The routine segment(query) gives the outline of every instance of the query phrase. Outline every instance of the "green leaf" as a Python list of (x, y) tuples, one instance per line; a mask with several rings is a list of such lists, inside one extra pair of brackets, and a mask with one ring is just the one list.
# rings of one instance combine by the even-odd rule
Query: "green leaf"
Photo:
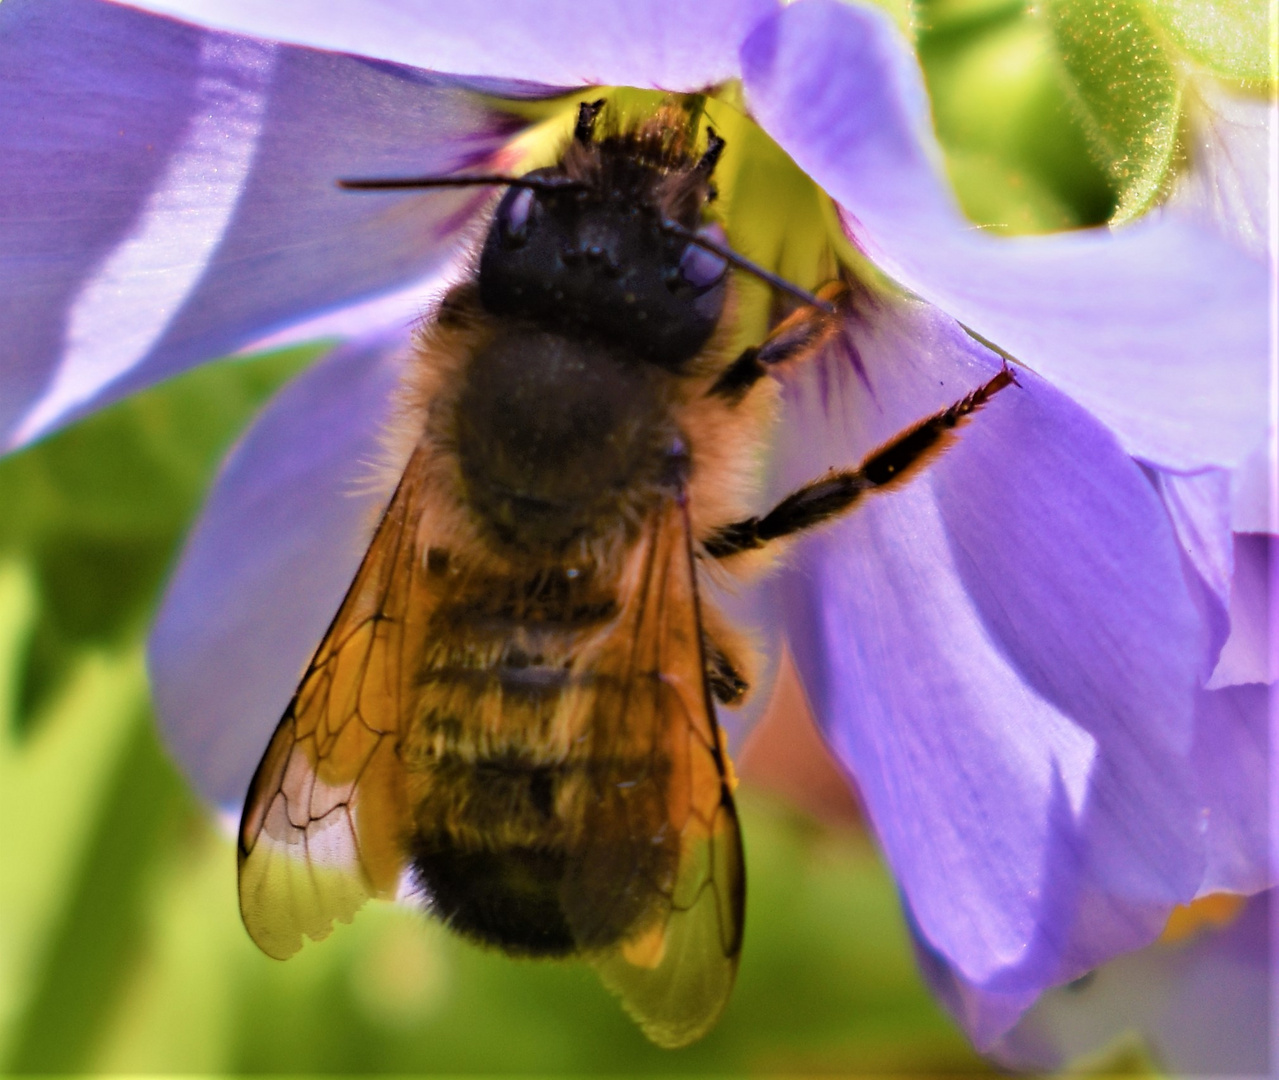
[(949, 175), (966, 214), (977, 224), (1000, 232), (1031, 233), (1093, 225), (1109, 220), (1115, 205), (1111, 181), (1093, 159), (1075, 106), (1068, 99), (1053, 36), (1045, 21), (1028, 13), (1020, 3), (979, 4), (972, 0), (934, 0), (919, 7), (919, 51), (929, 89), (938, 136), (944, 148)]
[(1024, 0), (912, 0), (912, 25), (922, 32), (932, 34), (951, 31), (963, 31), (1020, 17), (1024, 13), (1025, 5)]
[(1218, 75), (1262, 83), (1273, 83), (1276, 79), (1276, 54), (1272, 27), (1274, 18), (1273, 0), (1147, 0), (1155, 18), (1172, 39), (1194, 59)]
[(1014, 234), (1043, 233), (1071, 228), (1077, 223), (1069, 207), (1031, 171), (1020, 168), (999, 155), (973, 150), (955, 149), (947, 157), (949, 175), (968, 217), (995, 232)]
[[(892, 18), (904, 35), (909, 38), (913, 33), (914, 9), (914, 0), (868, 0), (866, 1), (878, 7)], [(856, 4), (862, 0), (845, 0), (845, 2)], [(1009, 2), (1009, 0), (1001, 0), (1001, 2)]]
[(1051, 30), (1061, 66), (1095, 160), (1107, 171), (1119, 194), (1114, 222), (1133, 218), (1149, 207), (1161, 190), (1176, 148), (1181, 104), (1181, 83), (1171, 58), (1146, 16), (1146, 6), (1137, 0), (1044, 0), (1039, 9)]
[(0, 553), (28, 562), (39, 615), (26, 637), (13, 729), (25, 730), (43, 702), (55, 692), (62, 674), (82, 646), (116, 645), (145, 625), (185, 531), (197, 511), (220, 457), (265, 399), (282, 381), (315, 356), (321, 347), (309, 346), (248, 360), (229, 360), (209, 365), (114, 406), (0, 462)]
[[(135, 651), (128, 666), (134, 686), (132, 721), (114, 760), (93, 761), (93, 767), (111, 764), (109, 778), (92, 805), (92, 815), (73, 872), (62, 877), (57, 913), (16, 1023), (6, 1065), (11, 1073), (82, 1072), (102, 1032), (117, 1020), (116, 1005), (145, 933), (144, 904), (154, 867), (176, 823), (191, 812), (188, 797), (158, 745), (145, 710), (145, 686), (140, 655)], [(98, 717), (94, 706), (80, 705), (74, 722), (91, 722)], [(75, 787), (73, 776), (59, 776), (57, 790)], [(46, 857), (42, 849), (31, 854), (37, 864)]]
[[(103, 992), (118, 972), (127, 914), (125, 896), (148, 853), (146, 825), (161, 820), (165, 804), (157, 799), (134, 748), (151, 737), (144, 725), (146, 686), (140, 647), (120, 653), (82, 650), (43, 711), (34, 737), (18, 741), (11, 722), (0, 724), (0, 814), (11, 824), (0, 847), (0, 952), (4, 959), (0, 998), (0, 1060), (10, 1072), (50, 1068), (71, 1072), (80, 1068), (88, 1034), (103, 1017), (111, 996)], [(22, 639), (35, 615), (29, 569), (11, 560), (0, 569), (0, 668), (9, 682), (20, 663)]]

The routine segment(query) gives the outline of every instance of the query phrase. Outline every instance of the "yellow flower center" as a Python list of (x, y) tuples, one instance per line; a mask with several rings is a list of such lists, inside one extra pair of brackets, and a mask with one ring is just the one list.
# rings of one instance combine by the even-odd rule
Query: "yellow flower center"
[(1247, 898), (1236, 894), (1218, 893), (1202, 897), (1189, 904), (1174, 908), (1159, 940), (1161, 944), (1178, 944), (1191, 940), (1206, 930), (1221, 930), (1233, 922), (1241, 912)]

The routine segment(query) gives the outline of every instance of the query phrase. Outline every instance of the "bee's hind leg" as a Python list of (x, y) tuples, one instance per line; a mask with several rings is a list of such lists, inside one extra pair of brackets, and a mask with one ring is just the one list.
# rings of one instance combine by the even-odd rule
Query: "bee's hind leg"
[(856, 469), (833, 471), (791, 493), (767, 514), (718, 527), (702, 544), (706, 554), (716, 559), (763, 547), (773, 541), (810, 528), (848, 511), (863, 495), (911, 479), (950, 442), (957, 427), (1003, 389), (1017, 381), (1007, 365), (988, 382), (954, 404), (911, 427), (871, 453)]

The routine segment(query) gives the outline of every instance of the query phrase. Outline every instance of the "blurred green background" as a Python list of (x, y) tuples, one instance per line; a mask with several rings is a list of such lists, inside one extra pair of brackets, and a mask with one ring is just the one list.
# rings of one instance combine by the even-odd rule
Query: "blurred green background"
[[(866, 838), (852, 828), (826, 827), (748, 784), (741, 794), (750, 878), (748, 934), (738, 987), (721, 1025), (700, 1044), (675, 1054), (650, 1048), (587, 968), (514, 962), (468, 947), (408, 911), (374, 903), (325, 942), (282, 964), (260, 955), (238, 924), (233, 845), (187, 788), (154, 733), (142, 657), (145, 632), (168, 571), (221, 456), (273, 389), (319, 353), (306, 349), (211, 365), (123, 404), (0, 463), (0, 805), (6, 825), (0, 862), (0, 1065), (8, 1072), (72, 1072), (831, 1073), (922, 1075), (981, 1072), (983, 1065), (927, 993), (916, 974), (894, 887)], [(1088, 35), (1051, 3), (1033, 12), (1018, 0), (940, 0), (915, 6), (913, 23), (952, 177), (973, 220), (1001, 231), (1043, 231), (1101, 222), (1145, 205), (1175, 148), (1177, 84), (1154, 58), (1142, 78), (1143, 111), (1115, 109), (1116, 63), (1080, 50)], [(1145, 159), (1117, 166), (1127, 139), (1148, 147)], [(1095, 7), (1124, 15), (1126, 0), (1073, 5), (1091, 19)], [(1129, 57), (1149, 51), (1139, 33)]]

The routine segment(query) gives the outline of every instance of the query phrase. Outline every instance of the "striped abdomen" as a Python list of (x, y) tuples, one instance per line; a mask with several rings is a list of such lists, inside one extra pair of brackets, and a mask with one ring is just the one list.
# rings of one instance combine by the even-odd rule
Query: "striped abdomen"
[[(617, 670), (617, 635), (626, 631), (616, 588), (590, 580), (589, 573), (554, 568), (525, 579), (469, 581), (459, 572), (436, 613), (416, 677), (421, 696), (403, 742), (414, 821), (408, 847), (416, 875), (438, 914), (459, 932), (511, 951), (552, 956), (603, 948), (635, 930), (659, 895), (669, 893), (679, 854), (678, 838), (666, 826), (669, 764), (649, 699), (658, 691), (658, 673)], [(434, 572), (446, 576), (451, 570), (437, 558)]]

